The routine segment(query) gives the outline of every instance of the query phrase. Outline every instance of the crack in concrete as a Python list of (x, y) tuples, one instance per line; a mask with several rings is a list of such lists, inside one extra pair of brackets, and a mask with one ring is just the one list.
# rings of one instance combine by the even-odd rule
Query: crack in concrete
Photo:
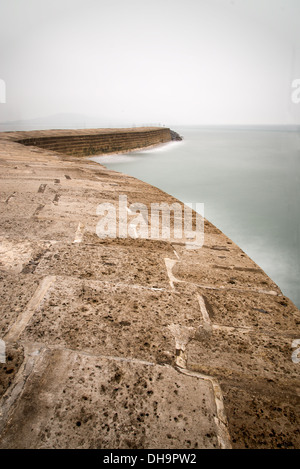
[(46, 205), (40, 204), (39, 205), (36, 209), (32, 216), (32, 218), (34, 218), (38, 216), (41, 211), (42, 211), (45, 206)]
[(215, 400), (217, 416), (214, 418), (217, 431), (217, 436), (219, 444), (221, 449), (232, 449), (231, 440), (228, 428), (228, 423), (225, 411), (224, 402), (222, 392), (220, 387), (217, 381), (212, 377), (198, 373), (199, 372), (193, 372), (185, 368), (178, 366), (177, 370), (181, 373), (191, 377), (207, 381), (211, 384), (213, 391)]
[(5, 201), (6, 204), (10, 203), (9, 202), (12, 198), (16, 197), (16, 192), (13, 192)]
[[(195, 328), (182, 327), (177, 324), (173, 324), (168, 327), (175, 339), (176, 357), (175, 363), (176, 363), (175, 369), (181, 373), (191, 377), (207, 381), (211, 384), (215, 401), (217, 417), (214, 417), (217, 433), (217, 437), (221, 449), (232, 449), (231, 440), (228, 428), (228, 423), (225, 410), (222, 392), (217, 380), (213, 377), (189, 370), (187, 367), (187, 361), (186, 348), (189, 343), (195, 336)], [(209, 322), (210, 328), (212, 324)]]

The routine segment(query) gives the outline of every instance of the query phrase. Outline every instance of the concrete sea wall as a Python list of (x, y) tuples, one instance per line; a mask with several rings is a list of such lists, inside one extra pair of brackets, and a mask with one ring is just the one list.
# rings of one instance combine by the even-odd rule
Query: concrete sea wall
[(25, 137), (18, 140), (19, 143), (29, 146), (36, 146), (41, 148), (54, 150), (65, 154), (78, 156), (105, 153), (111, 153), (125, 151), (130, 151), (149, 146), (167, 142), (171, 140), (171, 136), (170, 129), (164, 128), (135, 128), (131, 129), (114, 129), (90, 130), (78, 132), (73, 131), (71, 135), (63, 131), (59, 131), (46, 132), (46, 136), (41, 133), (28, 132)]
[(185, 449), (208, 448), (300, 448), (300, 389), (299, 366), (300, 312), (278, 287), (239, 247), (208, 221), (204, 221), (205, 234), (203, 248), (187, 251), (185, 244), (173, 238), (164, 240), (123, 238), (101, 239), (96, 233), (99, 216), (96, 208), (103, 203), (117, 204), (120, 195), (127, 195), (128, 204), (139, 202), (148, 207), (154, 202), (171, 204), (178, 201), (169, 195), (132, 177), (112, 171), (83, 157), (90, 151), (114, 152), (170, 141), (170, 129), (140, 129), (10, 132), (0, 134), (0, 284), (0, 448), (166, 448)]

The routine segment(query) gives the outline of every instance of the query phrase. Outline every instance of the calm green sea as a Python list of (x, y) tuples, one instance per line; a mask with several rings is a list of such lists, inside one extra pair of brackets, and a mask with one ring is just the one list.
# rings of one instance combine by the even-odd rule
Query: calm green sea
[(192, 202), (205, 203), (205, 217), (214, 224), (243, 249), (281, 288), (284, 293), (300, 308), (300, 291), (299, 287), (300, 271), (300, 133), (295, 131), (256, 129), (206, 129), (194, 127), (173, 128), (185, 138), (182, 142), (174, 142), (155, 149), (127, 154), (97, 157), (91, 158), (111, 169), (131, 175), (149, 183), (171, 194), (185, 203)]

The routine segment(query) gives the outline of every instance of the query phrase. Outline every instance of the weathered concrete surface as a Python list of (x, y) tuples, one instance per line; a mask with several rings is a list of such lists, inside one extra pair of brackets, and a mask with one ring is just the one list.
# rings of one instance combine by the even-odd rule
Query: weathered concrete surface
[[(6, 362), (0, 364), (0, 448), (300, 448), (300, 383), (299, 364), (292, 360), (293, 341), (300, 338), (300, 312), (271, 279), (229, 239), (206, 220), (203, 249), (187, 250), (184, 244), (173, 239), (164, 241), (148, 239), (100, 239), (96, 234), (98, 204), (102, 202), (118, 203), (118, 195), (127, 195), (128, 203), (177, 202), (174, 198), (134, 178), (108, 170), (88, 160), (16, 143), (33, 135), (14, 132), (0, 135), (0, 167), (1, 187), (0, 210), (0, 266), (1, 294), (0, 337), (6, 344)], [(53, 136), (53, 131), (35, 132), (35, 138)], [(64, 131), (65, 136), (71, 137), (87, 131)]]

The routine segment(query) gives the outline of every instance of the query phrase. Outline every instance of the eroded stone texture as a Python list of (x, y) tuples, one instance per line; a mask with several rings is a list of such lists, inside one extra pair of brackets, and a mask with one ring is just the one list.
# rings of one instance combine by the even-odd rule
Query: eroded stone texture
[(227, 376), (232, 374), (252, 376), (253, 378), (262, 377), (266, 379), (273, 379), (277, 382), (283, 382), (290, 385), (295, 384), (300, 385), (298, 367), (291, 361), (291, 338), (279, 336), (272, 336), (239, 329), (229, 329), (217, 326), (214, 326), (210, 334), (205, 336), (201, 334), (189, 343), (187, 350), (188, 359), (187, 364), (188, 368), (204, 372), (209, 375), (222, 375)]
[(39, 279), (34, 276), (29, 276), (25, 274), (15, 274), (8, 272), (0, 271), (1, 290), (0, 293), (0, 330), (1, 338), (3, 338), (10, 328), (15, 322), (19, 316), (24, 310), (32, 297), (39, 283)]
[(41, 342), (52, 345), (58, 344), (71, 349), (82, 350), (96, 354), (127, 357), (153, 361), (157, 363), (165, 363), (174, 364), (175, 352), (175, 340), (169, 326), (175, 322), (184, 327), (194, 327), (195, 331), (201, 320), (199, 306), (197, 300), (188, 296), (165, 290), (161, 291), (129, 285), (125, 286), (93, 281), (75, 280), (71, 278), (58, 277), (48, 292), (43, 304), (33, 316), (23, 333), (24, 341)]
[[(109, 152), (108, 143), (114, 133), (94, 129), (90, 131), (69, 131), (13, 132), (0, 134), (0, 282), (0, 339), (5, 347), (5, 362), (0, 364), (0, 448), (183, 448), (300, 448), (299, 399), (300, 393), (299, 362), (291, 357), (300, 336), (300, 312), (263, 271), (236, 245), (208, 221), (204, 219), (204, 243), (199, 249), (188, 250), (184, 240), (172, 235), (167, 239), (100, 238), (97, 234), (97, 206), (105, 201), (117, 207), (120, 195), (127, 197), (128, 219), (133, 220), (129, 205), (141, 202), (149, 211), (152, 203), (172, 204), (178, 201), (160, 190), (126, 175), (107, 170), (102, 166), (77, 155), (93, 151), (90, 138), (99, 145), (103, 134), (103, 151)], [(161, 132), (149, 135), (150, 131), (139, 135), (133, 144), (160, 142)], [(118, 142), (124, 148), (134, 133), (119, 131)], [(171, 213), (170, 227), (178, 221)], [(194, 212), (191, 227), (197, 226)], [(39, 143), (44, 149), (32, 146)]]
[(227, 412), (229, 427), (233, 448), (242, 449), (254, 448), (265, 449), (292, 449), (299, 448), (299, 442), (300, 432), (298, 424), (300, 417), (300, 399), (296, 389), (287, 387), (277, 386), (276, 381), (270, 380), (262, 381), (250, 379), (242, 381), (234, 375), (232, 378), (228, 380), (221, 378), (220, 383), (222, 387), (225, 407)]
[(180, 281), (197, 284), (204, 287), (231, 288), (242, 289), (246, 291), (265, 291), (279, 294), (280, 290), (276, 285), (261, 269), (250, 267), (233, 267), (224, 265), (224, 263), (212, 264), (208, 268), (207, 263), (199, 263), (180, 261), (173, 267), (173, 275)]
[(5, 345), (5, 361), (4, 363), (0, 361), (0, 399), (10, 387), (13, 383), (16, 375), (19, 369), (23, 362), (24, 356), (24, 351), (22, 345), (17, 343), (13, 343), (7, 342)]
[(152, 448), (218, 448), (217, 430), (215, 421), (216, 409), (211, 387), (209, 383), (182, 375), (171, 367), (109, 359), (63, 350), (48, 350), (27, 382), (22, 398), (17, 405), (13, 416), (3, 433), (0, 444), (0, 448), (122, 448), (127, 449)]
[(293, 303), (285, 296), (269, 295), (244, 291), (243, 293), (230, 289), (223, 290), (199, 288), (194, 286), (188, 286), (185, 284), (177, 284), (176, 289), (187, 295), (201, 295), (205, 302), (206, 308), (211, 319), (211, 321), (221, 326), (225, 326), (239, 328), (250, 328), (257, 331), (264, 331), (267, 333), (279, 333), (292, 337), (296, 336), (300, 323), (300, 315), (299, 311)]
[(140, 285), (162, 288), (167, 287), (169, 283), (167, 274), (164, 268), (164, 252), (157, 252), (151, 249), (150, 245), (148, 249), (123, 247), (118, 245), (108, 246), (103, 244), (91, 245), (86, 244), (82, 245), (78, 243), (69, 246), (56, 244), (40, 262), (36, 270), (37, 274), (44, 276), (50, 273), (55, 275), (74, 276), (87, 279), (91, 279), (108, 280), (117, 283), (133, 283)]

